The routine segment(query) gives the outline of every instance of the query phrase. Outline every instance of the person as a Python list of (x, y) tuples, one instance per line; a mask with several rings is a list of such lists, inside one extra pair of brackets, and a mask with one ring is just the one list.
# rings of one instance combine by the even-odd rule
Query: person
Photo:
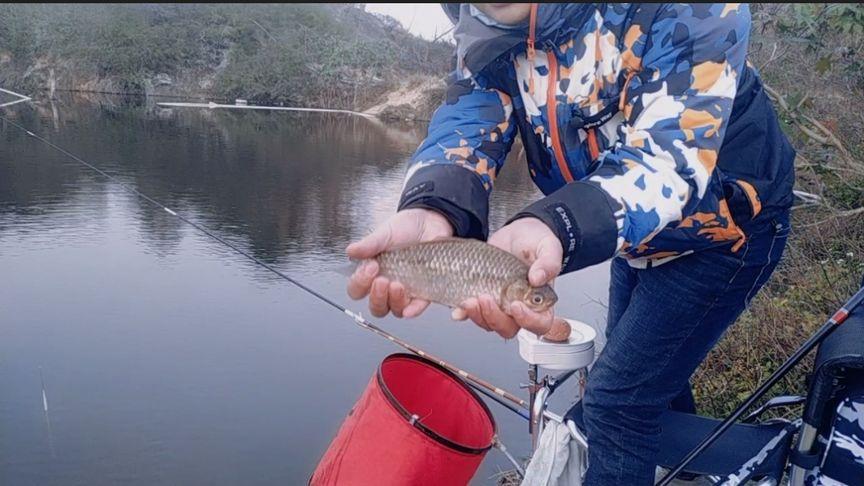
[[(701, 361), (768, 279), (781, 257), (790, 227), (794, 151), (782, 132), (756, 71), (746, 60), (751, 16), (747, 4), (447, 4), (443, 6), (456, 24), (456, 66), (443, 103), (432, 116), (427, 135), (410, 162), (398, 211), (369, 235), (346, 248), (352, 258), (369, 258), (393, 246), (451, 236), (486, 239), (489, 193), (518, 132), (521, 137), (531, 177), (546, 196), (521, 210), (486, 240), (529, 263), (529, 283), (539, 287), (559, 275), (612, 259), (606, 346), (591, 370), (583, 405), (589, 452), (588, 485), (648, 485), (654, 480), (661, 414), (665, 408), (694, 411), (689, 379)], [(403, 285), (378, 276), (376, 264), (362, 265), (349, 281), (348, 292), (355, 300), (367, 296), (373, 316), (417, 317), (430, 303), (408, 296)], [(509, 338), (523, 327), (541, 335), (552, 326), (552, 311), (538, 314), (517, 303), (506, 314), (489, 295), (466, 300), (452, 315)]]

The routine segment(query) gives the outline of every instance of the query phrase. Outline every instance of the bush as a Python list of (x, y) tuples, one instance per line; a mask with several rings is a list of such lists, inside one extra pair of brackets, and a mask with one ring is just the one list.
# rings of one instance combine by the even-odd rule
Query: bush
[(22, 74), (41, 62), (51, 67), (65, 63), (98, 78), (115, 80), (125, 92), (142, 93), (146, 79), (161, 73), (173, 75), (196, 70), (204, 74), (217, 74), (213, 95), (224, 99), (245, 98), (261, 103), (316, 103), (342, 107), (357, 107), (368, 103), (407, 73), (420, 72), (439, 76), (447, 70), (451, 47), (443, 43), (431, 43), (412, 36), (390, 19), (369, 13), (350, 5), (293, 4), (289, 5), (186, 4), (54, 5), (7, 5), (0, 6), (0, 54), (6, 51)]
[(851, 37), (853, 41), (860, 41), (864, 33), (864, 5), (857, 4), (802, 3), (791, 5), (788, 14), (778, 19), (777, 24), (781, 33), (801, 36), (819, 43), (823, 41), (825, 37), (818, 34), (828, 31)]

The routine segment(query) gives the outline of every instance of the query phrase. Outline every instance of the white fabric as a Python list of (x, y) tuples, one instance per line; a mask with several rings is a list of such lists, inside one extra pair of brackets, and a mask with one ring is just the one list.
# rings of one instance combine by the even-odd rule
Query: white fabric
[(526, 470), (525, 478), (520, 485), (525, 486), (582, 486), (581, 474), (583, 467), (578, 444), (572, 439), (566, 424), (549, 422), (540, 437), (538, 446)]

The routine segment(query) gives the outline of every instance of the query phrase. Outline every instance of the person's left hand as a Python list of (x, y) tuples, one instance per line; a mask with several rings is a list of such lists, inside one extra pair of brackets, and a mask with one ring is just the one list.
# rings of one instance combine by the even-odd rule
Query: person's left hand
[[(529, 265), (529, 283), (535, 288), (551, 282), (560, 273), (563, 256), (563, 249), (559, 240), (548, 226), (537, 218), (525, 217), (516, 220), (497, 231), (488, 239), (488, 243), (498, 247), (514, 255)], [(494, 331), (506, 339), (513, 338), (521, 327), (540, 335), (546, 334), (551, 328), (553, 323), (553, 308), (541, 313), (534, 312), (521, 302), (510, 303), (508, 309), (499, 308), (496, 299), (489, 295), (482, 295), (475, 298), (470, 298), (453, 310), (452, 317), (456, 320), (464, 320), (469, 318), (486, 331)]]

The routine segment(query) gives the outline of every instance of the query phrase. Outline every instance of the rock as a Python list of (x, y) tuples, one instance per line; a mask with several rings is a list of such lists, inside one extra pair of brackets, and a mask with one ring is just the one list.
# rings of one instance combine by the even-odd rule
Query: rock
[(154, 77), (153, 82), (153, 86), (169, 86), (173, 84), (172, 78), (168, 74), (164, 73), (159, 73)]
[(409, 104), (401, 104), (393, 106), (387, 106), (382, 109), (378, 115), (382, 120), (399, 121), (414, 121), (416, 118), (416, 110)]
[(444, 96), (445, 84), (442, 79), (419, 76), (405, 80), (400, 87), (390, 90), (378, 104), (366, 110), (365, 113), (372, 114), (384, 120), (413, 121), (423, 120), (428, 121), (431, 117), (432, 112), (439, 106)]

